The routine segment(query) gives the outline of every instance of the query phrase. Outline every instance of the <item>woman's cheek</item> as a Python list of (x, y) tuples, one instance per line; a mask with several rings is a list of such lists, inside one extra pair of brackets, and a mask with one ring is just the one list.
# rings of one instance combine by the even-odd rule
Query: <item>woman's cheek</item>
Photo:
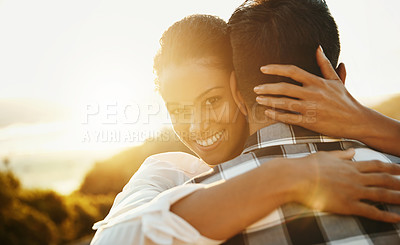
[(232, 116), (231, 113), (232, 108), (231, 110), (232, 105), (228, 102), (226, 101), (222, 103), (217, 107), (218, 108), (213, 109), (214, 118), (213, 118), (216, 123), (225, 124), (230, 122)]
[(231, 102), (233, 103), (229, 103), (229, 118), (227, 122), (227, 123), (232, 124), (236, 124), (238, 119), (242, 116), (242, 115), (239, 109), (236, 104), (237, 103)]
[(175, 132), (181, 140), (188, 142), (190, 137), (189, 132), (188, 124), (184, 123), (176, 123), (172, 125), (174, 126), (173, 127)]

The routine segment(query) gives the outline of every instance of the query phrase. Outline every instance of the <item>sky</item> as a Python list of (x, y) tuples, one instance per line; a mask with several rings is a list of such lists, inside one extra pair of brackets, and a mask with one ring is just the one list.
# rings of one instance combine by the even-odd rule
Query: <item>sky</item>
[[(121, 0), (71, 0), (67, 1), (53, 0), (0, 0), (0, 158), (7, 156), (22, 164), (29, 164), (28, 159), (44, 155), (54, 163), (55, 153), (83, 151), (90, 152), (91, 158), (85, 155), (86, 169), (97, 157), (104, 158), (120, 150), (137, 144), (153, 134), (169, 122), (160, 98), (154, 90), (153, 58), (158, 48), (161, 35), (173, 23), (190, 14), (213, 14), (227, 20), (233, 11), (242, 1), (234, 0), (204, 0), (200, 1), (180, 0), (161, 0), (143, 1)], [(400, 0), (327, 0), (328, 4), (339, 28), (342, 46), (340, 60), (346, 64), (348, 74), (346, 86), (353, 95), (364, 103), (371, 104), (400, 92), (398, 73), (400, 53), (400, 15), (396, 14), (400, 6)], [(126, 141), (116, 138), (117, 133), (136, 134)], [(139, 136), (138, 132), (146, 133)]]
[[(47, 130), (69, 128), (68, 138), (74, 134), (80, 139), (81, 131), (87, 128), (102, 130), (104, 125), (104, 119), (110, 111), (108, 105), (117, 105), (120, 114), (127, 107), (140, 107), (141, 116), (149, 111), (152, 105), (162, 105), (159, 95), (154, 91), (154, 77), (152, 68), (153, 58), (158, 48), (158, 43), (163, 31), (176, 21), (190, 14), (203, 13), (218, 15), (226, 19), (241, 1), (203, 1), (106, 1), (102, 0), (76, 1), (36, 1), (2, 0), (0, 4), (0, 46), (0, 109), (5, 112), (0, 119), (0, 143), (9, 140), (9, 136), (21, 130), (22, 138), (28, 130), (37, 136)], [(0, 153), (13, 152), (42, 151), (38, 142), (34, 146), (18, 141), (8, 147), (0, 148)], [(156, 130), (166, 124), (159, 119), (148, 122), (142, 118), (137, 123), (128, 127), (134, 130)], [(92, 117), (88, 125), (81, 125), (89, 111), (88, 107), (97, 108), (98, 114)], [(58, 148), (57, 144), (47, 140), (43, 152), (50, 148)], [(90, 144), (83, 145), (75, 142), (73, 148), (84, 148)], [(69, 146), (61, 144), (59, 148), (71, 148), (71, 143)], [(126, 124), (118, 122), (116, 127), (121, 128)]]
[[(149, 97), (153, 86), (152, 59), (158, 47), (158, 41), (163, 31), (174, 22), (189, 14), (200, 13), (215, 14), (227, 20), (235, 7), (242, 1), (221, 0), (217, 1), (160, 0), (150, 1), (102, 1), (97, 0), (79, 1), (75, 0), (69, 1), (40, 0), (36, 1), (2, 0), (0, 4), (0, 29), (2, 38), (0, 40), (0, 80), (2, 87), (0, 91), (0, 98), (28, 98), (56, 102), (67, 106), (76, 105), (88, 99), (124, 97), (129, 99), (134, 98), (139, 101)], [(328, 4), (338, 24), (341, 35), (342, 47), (341, 60), (347, 64), (351, 81), (347, 86), (356, 97), (370, 97), (400, 92), (400, 88), (394, 81), (400, 53), (400, 17), (396, 12), (400, 6), (400, 2), (396, 0), (373, 1), (369, 0), (330, 0)]]

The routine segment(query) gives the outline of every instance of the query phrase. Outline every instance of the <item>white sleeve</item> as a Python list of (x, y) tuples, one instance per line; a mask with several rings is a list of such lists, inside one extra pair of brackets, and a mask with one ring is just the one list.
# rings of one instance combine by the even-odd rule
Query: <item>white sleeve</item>
[(155, 244), (198, 244), (211, 245), (223, 243), (223, 241), (209, 239), (201, 235), (198, 231), (182, 218), (170, 211), (170, 207), (173, 203), (197, 190), (204, 188), (205, 184), (188, 184), (175, 187), (162, 193), (150, 202), (125, 212), (117, 217), (110, 219), (107, 223), (103, 223), (97, 231), (91, 243), (92, 245), (109, 244), (125, 244), (129, 245)]
[[(118, 194), (110, 211), (106, 218), (102, 221), (96, 223), (93, 228), (97, 230), (91, 244), (186, 244), (218, 244), (222, 242), (209, 239), (203, 236), (192, 226), (180, 217), (169, 211), (170, 207), (173, 203), (199, 189), (203, 188), (205, 184), (195, 184), (181, 185), (192, 177), (210, 168), (205, 166), (196, 158), (187, 154), (181, 153), (169, 153), (157, 155), (150, 157), (146, 160), (124, 188), (122, 192)], [(176, 160), (185, 161), (186, 165), (183, 167), (173, 163)]]

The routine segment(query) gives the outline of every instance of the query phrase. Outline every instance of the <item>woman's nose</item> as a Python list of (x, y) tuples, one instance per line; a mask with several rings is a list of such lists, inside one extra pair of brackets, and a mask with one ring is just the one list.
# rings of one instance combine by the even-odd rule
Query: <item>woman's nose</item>
[(209, 130), (210, 124), (207, 120), (193, 120), (190, 125), (189, 131), (191, 132), (189, 133), (196, 135), (196, 137), (201, 137), (201, 134), (206, 131)]
[(190, 133), (195, 134), (201, 132), (201, 126), (200, 124), (202, 123), (192, 122), (191, 121), (190, 127), (189, 129)]

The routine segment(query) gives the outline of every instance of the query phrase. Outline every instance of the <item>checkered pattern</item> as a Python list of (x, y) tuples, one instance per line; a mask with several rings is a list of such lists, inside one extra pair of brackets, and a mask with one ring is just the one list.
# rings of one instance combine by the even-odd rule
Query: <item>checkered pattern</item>
[[(360, 217), (337, 215), (315, 211), (299, 204), (291, 203), (282, 206), (270, 214), (249, 227), (244, 231), (228, 240), (223, 244), (231, 244), (262, 245), (271, 244), (275, 245), (294, 244), (400, 244), (400, 224), (392, 224), (375, 221)], [(220, 164), (209, 171), (192, 179), (187, 183), (212, 183), (224, 179), (229, 179), (258, 167), (274, 158), (281, 157), (291, 158), (302, 157), (320, 151), (345, 150), (351, 148), (356, 149), (356, 154), (353, 159), (354, 161), (373, 160), (380, 160), (385, 162), (400, 163), (400, 158), (372, 150), (360, 142), (352, 140), (330, 138), (303, 128), (279, 123), (259, 130), (249, 138), (242, 154), (233, 160)], [(400, 206), (374, 203), (377, 208), (392, 211), (400, 214)]]

